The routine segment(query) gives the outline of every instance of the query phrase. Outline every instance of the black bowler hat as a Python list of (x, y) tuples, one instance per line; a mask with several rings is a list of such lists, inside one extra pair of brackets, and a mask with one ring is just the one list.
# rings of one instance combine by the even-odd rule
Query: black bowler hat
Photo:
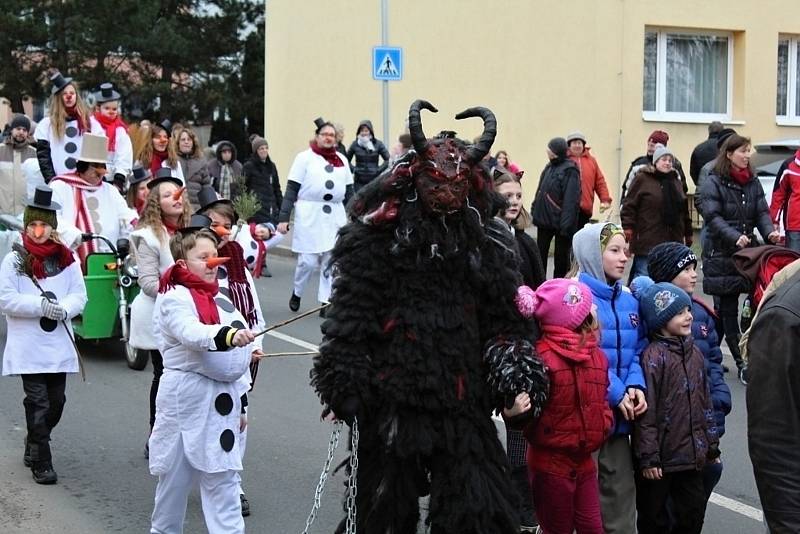
[(214, 233), (211, 229), (212, 220), (208, 216), (195, 213), (191, 217), (188, 225), (185, 227), (178, 230), (179, 233), (184, 236), (203, 230), (209, 230), (214, 236), (216, 241), (219, 242), (220, 240), (216, 233)]
[[(233, 202), (227, 199), (219, 198), (215, 190), (209, 186), (203, 186), (198, 194), (198, 201), (200, 205), (200, 209), (195, 213), (203, 213), (217, 205), (226, 204), (233, 206)], [(238, 215), (234, 209), (234, 224), (238, 219)]]
[(165, 119), (156, 125), (163, 129), (167, 132), (168, 136), (171, 135), (172, 128), (172, 124), (170, 120), (169, 119)]
[(39, 185), (35, 188), (34, 196), (26, 201), (25, 205), (29, 207), (52, 211), (56, 211), (61, 209), (61, 205), (52, 201), (53, 190), (48, 185)]
[(152, 174), (149, 169), (137, 164), (133, 167), (131, 176), (129, 180), (129, 185), (134, 185), (152, 177)]
[(67, 86), (71, 84), (73, 80), (71, 77), (65, 77), (58, 71), (49, 78), (52, 84), (51, 93), (52, 95), (56, 95), (61, 91)]
[(176, 177), (172, 176), (172, 170), (166, 167), (161, 167), (156, 173), (154, 177), (147, 185), (148, 189), (152, 190), (155, 187), (161, 183), (166, 182), (171, 182), (179, 187), (183, 187), (184, 185), (183, 181)]
[(102, 103), (120, 100), (121, 96), (119, 93), (114, 90), (113, 84), (107, 82), (99, 85), (99, 91), (95, 93), (94, 98), (95, 98), (95, 102), (99, 104)]

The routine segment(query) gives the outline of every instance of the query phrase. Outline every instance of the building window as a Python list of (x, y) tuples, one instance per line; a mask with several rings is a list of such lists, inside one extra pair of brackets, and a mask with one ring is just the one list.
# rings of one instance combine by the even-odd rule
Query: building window
[(647, 120), (659, 120), (697, 122), (707, 122), (713, 120), (729, 120), (731, 115), (733, 50), (732, 34), (715, 32), (686, 32), (674, 30), (649, 30), (645, 32), (643, 82), (643, 117)]
[(777, 83), (776, 116), (779, 122), (789, 122), (800, 123), (800, 38), (796, 37), (788, 38), (780, 38), (778, 48)]

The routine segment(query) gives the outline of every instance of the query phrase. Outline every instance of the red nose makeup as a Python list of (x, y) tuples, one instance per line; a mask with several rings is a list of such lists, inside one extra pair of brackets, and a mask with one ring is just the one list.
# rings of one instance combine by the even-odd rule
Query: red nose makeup
[(44, 235), (45, 231), (45, 227), (43, 226), (35, 226), (34, 229), (34, 237), (38, 239), (40, 238)]
[(211, 258), (206, 261), (207, 268), (212, 269), (221, 265), (229, 261), (231, 259), (228, 257), (214, 257), (216, 258)]

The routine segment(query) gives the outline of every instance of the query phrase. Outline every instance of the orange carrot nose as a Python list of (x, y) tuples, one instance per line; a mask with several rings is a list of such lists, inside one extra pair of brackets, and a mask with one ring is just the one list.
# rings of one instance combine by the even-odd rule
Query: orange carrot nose
[(179, 200), (181, 197), (186, 188), (185, 186), (178, 188), (173, 194), (171, 198), (175, 201)]
[(45, 227), (42, 225), (38, 225), (34, 227), (34, 237), (38, 239), (39, 238), (40, 238), (44, 235), (45, 231)]
[(222, 238), (230, 235), (231, 231), (223, 226), (219, 225), (217, 226), (212, 227), (212, 230), (216, 233), (218, 237)]
[(216, 258), (211, 258), (206, 261), (207, 268), (212, 269), (221, 265), (229, 261), (231, 259), (228, 257), (214, 257)]

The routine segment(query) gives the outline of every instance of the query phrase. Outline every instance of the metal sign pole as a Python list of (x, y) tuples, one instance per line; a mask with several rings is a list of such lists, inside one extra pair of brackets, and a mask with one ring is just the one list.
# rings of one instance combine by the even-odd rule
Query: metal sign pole
[[(390, 130), (389, 125), (389, 81), (385, 79), (382, 83), (382, 103), (383, 141), (387, 146), (391, 146), (389, 135)], [(381, 42), (382, 46), (388, 46), (388, 0), (381, 0)]]

